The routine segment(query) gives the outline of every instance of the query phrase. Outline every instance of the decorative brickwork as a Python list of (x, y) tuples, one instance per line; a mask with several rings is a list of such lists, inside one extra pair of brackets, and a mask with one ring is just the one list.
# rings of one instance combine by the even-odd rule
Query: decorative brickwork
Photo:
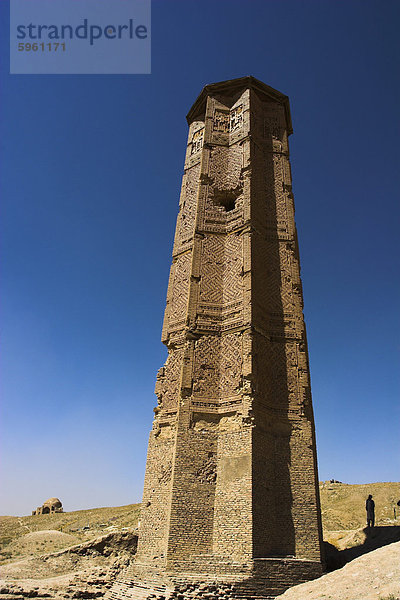
[(157, 375), (156, 392), (158, 403), (150, 437), (136, 562), (108, 594), (109, 599), (181, 598), (268, 599), (284, 591), (287, 587), (322, 574), (321, 527), (314, 429), (300, 271), (289, 158), (288, 136), (292, 131), (287, 97), (253, 78), (249, 77), (206, 86), (188, 114), (189, 134), (162, 338), (169, 351), (167, 362)]

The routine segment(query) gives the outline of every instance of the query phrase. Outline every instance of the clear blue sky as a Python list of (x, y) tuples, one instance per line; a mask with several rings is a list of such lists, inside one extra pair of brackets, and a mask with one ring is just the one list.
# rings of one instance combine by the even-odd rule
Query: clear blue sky
[(348, 483), (399, 480), (399, 202), (399, 1), (309, 0), (154, 0), (152, 7), (152, 75), (115, 76), (8, 75), (8, 1), (0, 0), (1, 39), (2, 357), (1, 514), (27, 514), (49, 496), (60, 496), (66, 510), (137, 502), (141, 499), (147, 441), (156, 399), (153, 393), (156, 372), (166, 355), (160, 336), (187, 133), (185, 116), (204, 84), (251, 74), (290, 96), (294, 129), (291, 152), (316, 423), (320, 480), (333, 477)]

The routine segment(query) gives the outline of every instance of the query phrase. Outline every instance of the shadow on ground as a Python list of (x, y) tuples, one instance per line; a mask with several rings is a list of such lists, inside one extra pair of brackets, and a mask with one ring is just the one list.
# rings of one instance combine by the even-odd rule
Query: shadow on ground
[(347, 563), (358, 557), (388, 544), (400, 541), (400, 526), (377, 526), (370, 528), (365, 528), (362, 530), (365, 535), (365, 539), (363, 543), (343, 550), (339, 550), (332, 544), (328, 542), (324, 542), (327, 568), (328, 572), (341, 568)]

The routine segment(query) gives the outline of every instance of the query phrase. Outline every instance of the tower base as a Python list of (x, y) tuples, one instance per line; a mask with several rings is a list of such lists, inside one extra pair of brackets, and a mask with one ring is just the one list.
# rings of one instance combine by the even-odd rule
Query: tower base
[[(180, 564), (179, 574), (142, 564), (136, 562), (125, 571), (106, 594), (105, 600), (211, 600), (269, 600), (281, 594), (290, 587), (317, 578), (324, 573), (320, 562), (290, 558), (276, 558), (254, 559), (249, 563), (242, 564), (231, 561), (216, 561), (214, 556), (202, 556), (200, 560), (190, 561), (185, 572)], [(196, 565), (196, 573), (192, 570)]]

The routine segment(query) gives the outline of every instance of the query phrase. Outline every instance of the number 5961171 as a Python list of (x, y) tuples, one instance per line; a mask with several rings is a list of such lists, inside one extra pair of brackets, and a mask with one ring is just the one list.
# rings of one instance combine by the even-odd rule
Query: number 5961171
[(43, 52), (48, 51), (53, 51), (55, 52), (59, 50), (61, 51), (65, 51), (66, 47), (65, 41), (61, 43), (57, 42), (50, 42), (44, 43), (46, 42), (36, 43), (23, 43), (19, 42), (18, 45), (18, 51), (28, 51), (26, 52), (34, 51), (32, 52), (41, 51)]

